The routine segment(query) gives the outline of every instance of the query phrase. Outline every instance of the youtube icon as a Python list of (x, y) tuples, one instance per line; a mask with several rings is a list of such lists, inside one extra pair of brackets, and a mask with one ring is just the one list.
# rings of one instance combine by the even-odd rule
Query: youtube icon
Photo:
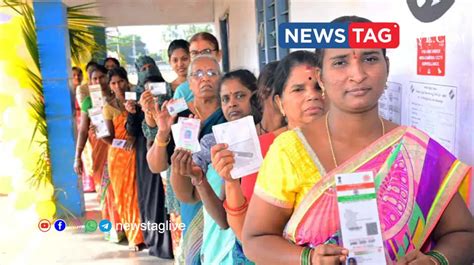
[(45, 219), (43, 219), (39, 221), (38, 226), (39, 230), (43, 232), (45, 232), (49, 231), (51, 227), (51, 223), (47, 220)]

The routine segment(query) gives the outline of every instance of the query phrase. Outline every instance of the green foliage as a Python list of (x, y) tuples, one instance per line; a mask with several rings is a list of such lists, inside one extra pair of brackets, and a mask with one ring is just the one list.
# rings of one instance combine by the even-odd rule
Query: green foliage
[(97, 43), (94, 37), (94, 27), (99, 27), (104, 23), (104, 19), (98, 16), (88, 15), (90, 10), (96, 7), (96, 3), (89, 3), (68, 7), (67, 10), (68, 24), (71, 55), (73, 62), (78, 65), (92, 57), (93, 54), (105, 48), (98, 44)]
[[(30, 107), (30, 114), (36, 122), (30, 141), (30, 146), (37, 139), (36, 143), (39, 145), (41, 152), (38, 158), (36, 167), (32, 175), (29, 180), (29, 184), (34, 188), (39, 187), (42, 183), (51, 182), (52, 184), (52, 179), (48, 140), (46, 117), (44, 105), (42, 78), (39, 74), (40, 70), (38, 48), (33, 7), (26, 2), (19, 0), (4, 0), (4, 5), (0, 5), (0, 7), (10, 7), (21, 16), (21, 20), (22, 34), (24, 38), (26, 47), (35, 64), (21, 69), (26, 72), (29, 79), (29, 83), (32, 89), (32, 99), (29, 103)], [(95, 2), (69, 7), (67, 9), (69, 34), (71, 54), (74, 63), (78, 65), (84, 60), (90, 58), (94, 52), (103, 48), (95, 43), (93, 27), (101, 26), (103, 22), (102, 17), (88, 15), (89, 11), (96, 6)], [(59, 207), (67, 216), (73, 214), (63, 206), (56, 202)], [(61, 192), (57, 188), (56, 193)]]

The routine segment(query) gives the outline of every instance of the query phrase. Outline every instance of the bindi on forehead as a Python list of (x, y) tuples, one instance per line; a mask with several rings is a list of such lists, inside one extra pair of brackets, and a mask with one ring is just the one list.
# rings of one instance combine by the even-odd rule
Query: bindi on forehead
[[(313, 74), (315, 71), (316, 70), (315, 67), (307, 65), (305, 67), (305, 72), (309, 74)], [(308, 80), (312, 80), (312, 76), (308, 76)]]

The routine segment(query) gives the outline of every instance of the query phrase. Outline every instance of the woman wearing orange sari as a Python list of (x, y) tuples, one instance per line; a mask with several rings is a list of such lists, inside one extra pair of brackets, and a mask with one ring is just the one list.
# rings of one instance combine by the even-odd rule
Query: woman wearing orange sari
[[(108, 155), (108, 169), (110, 178), (110, 182), (115, 196), (115, 203), (122, 225), (126, 225), (131, 226), (130, 230), (124, 227), (126, 236), (129, 243), (129, 247), (135, 251), (141, 250), (145, 247), (143, 235), (140, 229), (140, 212), (138, 206), (137, 188), (136, 179), (136, 169), (135, 165), (136, 155), (134, 147), (135, 138), (128, 135), (125, 126), (127, 119), (128, 113), (125, 108), (125, 91), (129, 91), (129, 85), (126, 71), (122, 68), (113, 68), (108, 74), (109, 85), (115, 96), (114, 98), (109, 98), (104, 106), (103, 111), (104, 119), (110, 133), (110, 136), (101, 139), (110, 145)], [(116, 146), (112, 145), (115, 139), (120, 140), (126, 140), (122, 146)]]
[[(283, 133), (273, 143), (260, 170), (255, 189), (255, 195), (251, 201), (244, 226), (243, 237), (245, 254), (257, 263), (278, 264), (339, 264), (355, 254), (340, 246), (340, 225), (334, 177), (338, 174), (371, 171), (375, 177), (373, 184), (378, 211), (386, 263), (393, 264), (471, 264), (474, 258), (474, 221), (458, 191), (468, 183), (471, 168), (458, 160), (433, 139), (416, 129), (396, 125), (379, 117), (377, 105), (388, 77), (389, 62), (384, 49), (320, 49), (318, 81), (329, 99), (330, 107), (326, 116), (302, 128)], [(342, 17), (332, 22), (371, 22), (360, 17)]]

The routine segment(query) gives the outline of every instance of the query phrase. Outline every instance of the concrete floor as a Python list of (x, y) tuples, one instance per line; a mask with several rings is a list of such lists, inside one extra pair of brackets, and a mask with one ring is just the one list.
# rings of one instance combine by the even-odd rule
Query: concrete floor
[[(34, 216), (34, 209), (22, 211), (16, 211), (12, 208), (9, 197), (0, 196), (0, 265), (24, 265), (33, 264), (37, 265), (56, 264), (66, 264), (77, 265), (81, 264), (104, 265), (108, 264), (121, 265), (131, 265), (158, 264), (171, 265), (174, 261), (161, 259), (149, 256), (147, 250), (140, 252), (130, 252), (126, 241), (119, 244), (104, 241), (104, 235), (99, 230), (93, 233), (85, 233), (82, 228), (76, 228), (70, 227), (60, 233), (53, 228), (46, 232), (41, 232), (38, 228), (38, 221)], [(77, 221), (83, 224), (84, 219), (95, 219), (98, 223), (101, 219), (95, 193), (85, 193), (87, 216)]]

